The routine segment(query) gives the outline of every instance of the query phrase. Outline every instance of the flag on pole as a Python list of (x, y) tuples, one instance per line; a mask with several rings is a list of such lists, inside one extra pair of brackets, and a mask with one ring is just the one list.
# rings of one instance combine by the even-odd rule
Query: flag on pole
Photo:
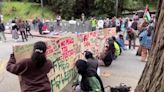
[(144, 17), (148, 23), (151, 19), (151, 17), (149, 11), (148, 5), (146, 5), (145, 14), (144, 12)]

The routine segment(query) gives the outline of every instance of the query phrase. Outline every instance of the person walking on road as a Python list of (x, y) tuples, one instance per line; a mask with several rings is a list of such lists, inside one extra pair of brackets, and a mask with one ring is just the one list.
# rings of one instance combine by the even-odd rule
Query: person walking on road
[(51, 61), (46, 58), (46, 52), (47, 48), (45, 43), (41, 41), (34, 43), (34, 46), (33, 53), (31, 57), (32, 58), (26, 58), (24, 59), (20, 62), (16, 61), (14, 54), (11, 54), (10, 57), (9, 61), (6, 67), (7, 71), (8, 71), (14, 74), (19, 76), (21, 78), (20, 83), (21, 88), (21, 92), (49, 92), (51, 91), (50, 84), (47, 74), (49, 73), (53, 65), (52, 65)]
[(5, 27), (0, 18), (0, 41), (1, 39), (4, 43), (6, 40), (6, 39), (4, 31), (5, 31)]

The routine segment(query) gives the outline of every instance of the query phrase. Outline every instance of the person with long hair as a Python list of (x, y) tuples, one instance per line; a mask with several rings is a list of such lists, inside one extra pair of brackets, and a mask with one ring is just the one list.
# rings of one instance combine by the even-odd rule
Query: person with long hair
[(98, 60), (99, 67), (100, 66), (110, 66), (112, 62), (115, 58), (115, 52), (114, 43), (113, 39), (109, 39), (108, 38), (107, 43), (106, 42), (101, 53), (97, 56)]
[(88, 70), (88, 66), (86, 61), (84, 60), (79, 59), (75, 64), (76, 68), (78, 72), (79, 75), (80, 73), (81, 77), (82, 77), (78, 86), (76, 86), (75, 91), (78, 92), (104, 92), (103, 84), (102, 86), (101, 84), (101, 79), (99, 79), (96, 75), (92, 76), (89, 76), (87, 70)]
[(47, 73), (49, 73), (51, 68), (52, 68), (52, 64), (51, 61), (46, 58), (46, 52), (47, 48), (45, 43), (41, 41), (34, 43), (33, 53), (31, 57), (32, 58), (26, 58), (21, 61), (17, 63), (15, 62), (17, 62), (13, 53), (12, 55), (11, 53), (9, 61), (6, 67), (7, 71), (8, 71), (14, 74), (19, 76), (21, 80), (20, 79), (21, 92), (50, 92), (51, 88), (50, 87), (50, 83), (48, 78)]

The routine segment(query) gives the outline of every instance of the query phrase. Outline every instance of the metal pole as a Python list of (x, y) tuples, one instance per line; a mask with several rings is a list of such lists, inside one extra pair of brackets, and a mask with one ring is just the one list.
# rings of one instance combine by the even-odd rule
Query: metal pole
[(116, 18), (118, 15), (118, 0), (116, 0), (116, 9), (115, 14), (116, 12)]

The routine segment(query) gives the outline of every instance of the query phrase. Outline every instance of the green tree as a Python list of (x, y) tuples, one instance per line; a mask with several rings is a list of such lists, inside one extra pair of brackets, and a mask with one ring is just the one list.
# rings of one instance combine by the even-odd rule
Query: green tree
[(76, 18), (80, 18), (82, 13), (86, 14), (84, 15), (87, 16), (92, 16), (92, 12), (95, 12), (93, 11), (95, 7), (94, 5), (94, 1), (96, 0), (77, 0), (75, 1), (74, 10), (74, 14)]
[(105, 15), (103, 16), (114, 15), (115, 13), (115, 8), (114, 10), (115, 4), (115, 0), (95, 0), (95, 9), (93, 13), (93, 14), (98, 15)]
[(66, 19), (72, 18), (70, 17), (74, 15), (73, 7), (75, 4), (75, 0), (52, 0), (52, 8), (55, 13), (59, 14)]

